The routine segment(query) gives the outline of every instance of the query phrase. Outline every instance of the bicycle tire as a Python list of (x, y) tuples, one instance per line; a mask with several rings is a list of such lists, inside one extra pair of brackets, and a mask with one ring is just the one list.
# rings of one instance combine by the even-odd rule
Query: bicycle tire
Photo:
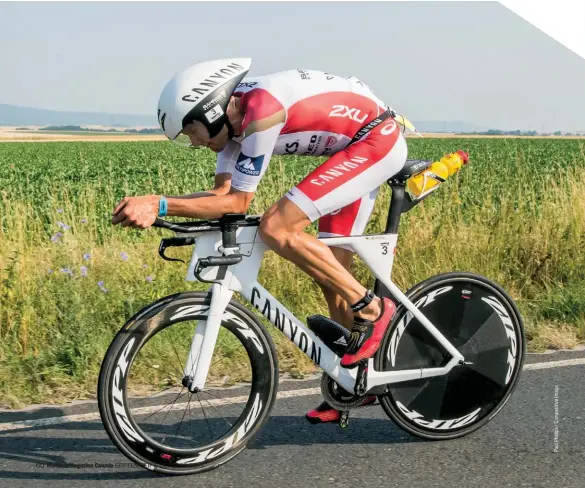
[(236, 301), (230, 300), (220, 324), (238, 338), (250, 358), (252, 374), (251, 394), (238, 421), (220, 438), (211, 443), (192, 449), (178, 449), (161, 445), (139, 427), (128, 408), (126, 380), (131, 374), (133, 363), (140, 350), (160, 331), (186, 320), (206, 320), (212, 295), (204, 292), (184, 292), (162, 298), (141, 310), (128, 320), (112, 341), (103, 361), (98, 382), (98, 403), (101, 418), (107, 433), (120, 452), (135, 463), (154, 472), (173, 475), (183, 475), (197, 473), (214, 469), (232, 459), (241, 452), (267, 421), (276, 397), (278, 386), (278, 365), (276, 351), (271, 337), (256, 317)]
[[(451, 272), (434, 276), (412, 287), (406, 294), (425, 315), (466, 358), (475, 358), (472, 365), (457, 365), (447, 375), (388, 385), (388, 393), (379, 397), (381, 405), (388, 416), (400, 427), (411, 434), (429, 440), (447, 440), (465, 436), (484, 426), (500, 412), (516, 388), (525, 357), (525, 336), (522, 318), (516, 304), (501, 286), (482, 276), (473, 273)], [(440, 367), (451, 357), (437, 345), (432, 345), (433, 338), (403, 306), (399, 305), (375, 358), (377, 370), (406, 369), (422, 367)], [(485, 405), (471, 407), (473, 399), (485, 401)], [(480, 325), (469, 320), (474, 317), (486, 320)], [(483, 382), (484, 392), (472, 380)], [(502, 363), (505, 357), (508, 364)], [(496, 345), (492, 350), (486, 348)]]

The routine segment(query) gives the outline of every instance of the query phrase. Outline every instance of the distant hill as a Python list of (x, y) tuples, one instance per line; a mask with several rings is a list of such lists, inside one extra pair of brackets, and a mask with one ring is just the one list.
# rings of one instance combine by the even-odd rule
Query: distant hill
[(15, 126), (28, 125), (35, 126), (54, 125), (58, 126), (71, 125), (97, 125), (127, 127), (138, 126), (157, 127), (158, 123), (155, 115), (151, 116), (138, 115), (64, 111), (57, 111), (16, 106), (4, 104), (0, 104), (0, 126)]
[[(81, 126), (88, 125), (96, 125), (126, 127), (139, 126), (158, 127), (158, 122), (155, 115), (151, 116), (141, 115), (96, 113), (88, 112), (58, 111), (30, 108), (4, 104), (0, 104), (0, 126), (41, 126), (52, 125), (56, 126), (77, 125)], [(416, 128), (421, 132), (444, 132), (448, 133), (479, 132), (486, 131), (491, 128), (464, 122), (456, 121), (412, 121)]]
[(483, 132), (489, 130), (489, 127), (480, 126), (475, 124), (458, 121), (413, 121), (413, 123), (419, 132), (426, 133), (455, 133), (478, 132)]

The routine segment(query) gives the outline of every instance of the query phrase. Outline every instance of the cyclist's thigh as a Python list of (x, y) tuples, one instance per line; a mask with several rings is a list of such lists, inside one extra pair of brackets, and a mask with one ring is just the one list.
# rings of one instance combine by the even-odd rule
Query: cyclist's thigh
[(403, 168), (407, 155), (406, 141), (395, 121), (390, 120), (371, 131), (366, 138), (335, 154), (312, 172), (285, 195), (307, 215), (311, 222), (360, 200), (374, 190)]
[(379, 188), (378, 186), (368, 194), (346, 206), (320, 218), (318, 226), (319, 233), (319, 237), (330, 237), (360, 235), (364, 232), (374, 207)]
[[(345, 237), (353, 235), (362, 235), (364, 232), (374, 207), (375, 202), (379, 187), (360, 199), (342, 208), (320, 218), (318, 226), (319, 233), (318, 237)], [(352, 247), (345, 245), (338, 245), (337, 247), (353, 252)]]

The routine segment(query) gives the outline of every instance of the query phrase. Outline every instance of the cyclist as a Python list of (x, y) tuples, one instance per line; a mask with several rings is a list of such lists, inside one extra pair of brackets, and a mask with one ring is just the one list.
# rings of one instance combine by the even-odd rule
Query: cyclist
[[(123, 198), (114, 210), (112, 223), (141, 228), (150, 227), (158, 216), (179, 216), (191, 218), (218, 218), (227, 213), (246, 213), (258, 185), (268, 166), (272, 154), (289, 154), (330, 157), (269, 208), (262, 217), (259, 232), (269, 249), (294, 263), (318, 282), (327, 301), (331, 318), (351, 330), (351, 336), (340, 366), (353, 367), (360, 361), (374, 355), (395, 311), (392, 300), (375, 296), (355, 279), (349, 271), (354, 252), (343, 247), (329, 247), (303, 230), (318, 219), (320, 237), (359, 235), (363, 233), (373, 208), (379, 187), (402, 168), (407, 158), (407, 145), (397, 120), (397, 114), (373, 94), (369, 87), (355, 77), (345, 78), (320, 71), (299, 69), (246, 79), (251, 62), (247, 57), (199, 63), (175, 75), (162, 91), (158, 107), (158, 118), (161, 129), (170, 140), (191, 147), (206, 146), (217, 154), (215, 185), (210, 191), (175, 197), (155, 195)], [(324, 403), (306, 414), (312, 423), (337, 421), (341, 413)], [(374, 403), (376, 397), (367, 397), (362, 404)]]

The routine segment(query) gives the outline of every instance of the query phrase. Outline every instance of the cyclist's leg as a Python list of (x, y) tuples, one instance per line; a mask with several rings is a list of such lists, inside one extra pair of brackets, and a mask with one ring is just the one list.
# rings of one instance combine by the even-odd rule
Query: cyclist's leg
[[(374, 207), (375, 201), (379, 188), (377, 188), (369, 194), (337, 211), (323, 217), (319, 221), (319, 237), (338, 237), (363, 234)], [(346, 302), (336, 293), (320, 285), (328, 304), (331, 318), (348, 329), (352, 329), (353, 321), (353, 312)], [(341, 412), (330, 406), (327, 402), (323, 401), (315, 408), (305, 413), (305, 418), (312, 424), (338, 422), (341, 417)], [(344, 245), (339, 247), (330, 247), (336, 259), (340, 262), (349, 270), (355, 253)], [(360, 406), (374, 405), (377, 396), (367, 396)]]
[[(342, 297), (332, 290), (317, 282), (322, 291), (328, 306), (329, 313), (329, 317), (336, 322), (346, 328), (351, 329), (353, 321), (353, 313), (346, 302)], [(352, 263), (354, 254), (352, 251), (336, 247), (332, 247), (331, 250), (337, 261), (341, 263), (344, 268), (349, 271)]]
[[(263, 216), (259, 230), (265, 243), (273, 250), (296, 264), (314, 279), (341, 296), (348, 304), (367, 303), (366, 288), (354, 279), (348, 271), (337, 261), (329, 247), (303, 231), (313, 221), (353, 202), (374, 190), (395, 174), (403, 167), (407, 154), (406, 142), (394, 120), (376, 127), (365, 139), (337, 153), (314, 171), (276, 203)], [(374, 354), (394, 311), (394, 305), (390, 300), (374, 297), (362, 308), (355, 310), (354, 330), (356, 350), (354, 354), (347, 354), (342, 361), (342, 366), (351, 366), (358, 361)]]
[[(356, 201), (319, 219), (319, 237), (344, 237), (363, 234), (374, 207), (376, 198), (379, 188), (377, 188), (367, 195)], [(350, 330), (353, 324), (353, 312), (345, 300), (335, 292), (319, 284), (328, 305), (330, 318)], [(337, 260), (349, 271), (353, 260), (354, 253), (347, 245), (337, 247), (331, 247), (331, 251)]]

